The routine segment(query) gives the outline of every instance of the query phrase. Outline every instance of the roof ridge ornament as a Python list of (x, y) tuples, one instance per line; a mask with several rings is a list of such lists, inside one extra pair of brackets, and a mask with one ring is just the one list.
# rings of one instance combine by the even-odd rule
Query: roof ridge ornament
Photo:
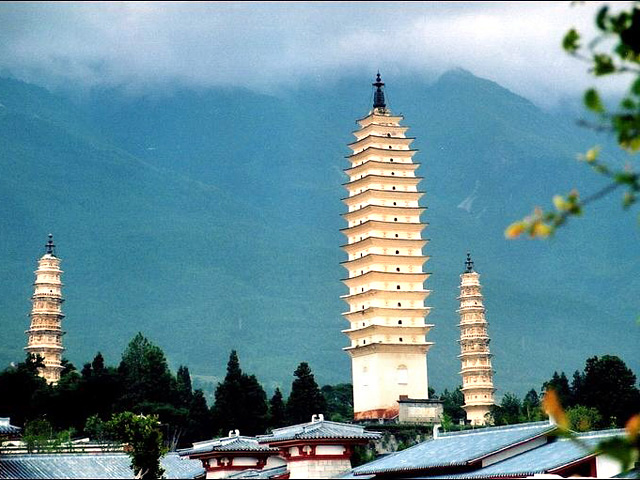
[(381, 76), (379, 70), (376, 76), (376, 81), (372, 85), (377, 89), (374, 93), (373, 106), (374, 109), (380, 108), (381, 109), (385, 109), (386, 107), (384, 92), (382, 87), (384, 87), (385, 83), (381, 81)]

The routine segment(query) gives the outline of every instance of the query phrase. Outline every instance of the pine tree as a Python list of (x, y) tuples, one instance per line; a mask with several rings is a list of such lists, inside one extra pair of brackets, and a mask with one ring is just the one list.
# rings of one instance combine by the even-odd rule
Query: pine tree
[(193, 394), (192, 389), (192, 384), (190, 375), (188, 367), (184, 366), (180, 366), (177, 372), (176, 379), (177, 401), (181, 406), (188, 407), (191, 402)]
[(245, 375), (240, 368), (237, 352), (232, 350), (227, 367), (227, 374), (223, 382), (218, 384), (215, 394), (215, 402), (212, 411), (216, 426), (223, 435), (232, 430), (239, 429), (241, 434), (252, 435), (263, 433), (266, 427), (268, 407), (266, 398), (266, 394), (254, 375)]
[(272, 428), (278, 428), (286, 425), (286, 409), (283, 398), (282, 394), (279, 388), (276, 388), (275, 392), (270, 400), (269, 405), (269, 426)]
[(314, 376), (309, 366), (306, 362), (302, 362), (297, 368), (294, 374), (296, 378), (293, 382), (290, 396), (288, 400), (286, 409), (288, 422), (293, 424), (309, 422), (313, 414), (326, 413), (326, 402), (314, 378)]

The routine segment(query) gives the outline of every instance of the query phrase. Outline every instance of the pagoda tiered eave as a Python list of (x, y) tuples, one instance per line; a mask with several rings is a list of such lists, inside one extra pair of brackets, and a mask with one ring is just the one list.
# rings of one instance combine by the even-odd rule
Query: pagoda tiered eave
[(363, 150), (346, 156), (344, 157), (353, 163), (369, 157), (369, 156), (377, 158), (386, 158), (392, 155), (398, 158), (411, 158), (420, 150), (412, 149), (387, 149), (376, 147), (368, 147)]
[(379, 307), (369, 307), (362, 310), (343, 312), (342, 314), (348, 322), (355, 321), (372, 318), (372, 317), (393, 318), (412, 318), (425, 317), (431, 312), (431, 307), (408, 308), (406, 307)]
[(388, 222), (377, 220), (368, 220), (360, 224), (339, 230), (346, 235), (356, 235), (368, 233), (371, 231), (387, 231), (418, 234), (429, 225), (422, 222)]
[(366, 116), (356, 120), (359, 125), (364, 128), (372, 124), (376, 125), (400, 127), (399, 123), (405, 118), (401, 115), (385, 115), (377, 113), (373, 111)]
[(385, 171), (410, 172), (414, 172), (422, 165), (418, 163), (384, 162), (376, 160), (368, 160), (366, 161), (343, 171), (348, 175), (356, 175), (371, 169), (380, 169)]
[(361, 250), (364, 248), (375, 247), (387, 248), (392, 247), (401, 246), (402, 248), (421, 249), (428, 243), (428, 239), (406, 239), (377, 237), (368, 237), (361, 240), (351, 243), (344, 244), (340, 247), (345, 250), (348, 254), (352, 254)]
[[(352, 221), (364, 215), (373, 214), (391, 215), (404, 216), (409, 214), (414, 216), (417, 215), (421, 215), (425, 210), (425, 208), (418, 207), (396, 206), (386, 206), (370, 204), (358, 209), (340, 215), (347, 221)], [(412, 222), (400, 222), (403, 223), (414, 223)]]
[[(413, 266), (423, 266), (430, 258), (429, 256), (419, 255), (398, 255), (386, 254), (370, 253), (349, 261), (341, 262), (342, 266), (348, 269), (364, 266), (371, 264), (390, 265), (395, 265), (399, 263), (406, 264), (410, 264)], [(384, 272), (387, 273), (415, 273), (413, 272)]]
[(423, 289), (419, 290), (390, 290), (370, 289), (363, 292), (359, 292), (355, 294), (342, 295), (340, 298), (348, 303), (351, 300), (358, 301), (365, 298), (374, 297), (383, 300), (388, 300), (397, 298), (399, 293), (402, 293), (403, 300), (410, 301), (423, 301), (430, 295), (431, 291)]
[(349, 206), (356, 204), (369, 202), (373, 199), (383, 201), (392, 200), (410, 202), (408, 201), (417, 202), (426, 192), (417, 190), (415, 191), (383, 190), (379, 189), (369, 189), (350, 196), (342, 198), (341, 201)]
[(410, 283), (424, 282), (431, 274), (427, 272), (414, 273), (402, 272), (386, 272), (374, 270), (371, 270), (362, 274), (340, 280), (349, 288), (361, 285), (362, 283), (379, 281), (386, 282), (412, 282)]
[(395, 186), (397, 185), (415, 187), (419, 184), (423, 177), (414, 176), (408, 177), (385, 175), (368, 174), (357, 179), (343, 184), (347, 189), (356, 189), (377, 182)]
[(366, 126), (357, 130), (353, 131), (352, 134), (359, 140), (376, 133), (381, 133), (385, 135), (389, 134), (393, 137), (401, 137), (409, 130), (409, 126), (397, 125), (385, 125), (379, 124), (371, 123)]
[[(354, 151), (365, 147), (363, 146), (371, 143), (378, 144), (386, 144), (390, 143), (394, 144), (408, 147), (415, 139), (415, 137), (397, 136), (391, 136), (371, 134), (357, 139), (354, 143), (346, 145)], [(385, 148), (383, 147), (377, 147), (380, 148)]]

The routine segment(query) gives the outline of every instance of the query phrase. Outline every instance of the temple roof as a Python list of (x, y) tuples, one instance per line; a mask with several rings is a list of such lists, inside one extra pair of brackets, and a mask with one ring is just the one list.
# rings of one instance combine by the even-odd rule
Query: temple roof
[(275, 467), (261, 470), (255, 469), (248, 469), (239, 471), (231, 474), (225, 477), (226, 478), (256, 479), (265, 479), (278, 478), (287, 473), (288, 468), (287, 464)]
[(181, 456), (188, 456), (197, 455), (205, 453), (218, 452), (277, 452), (278, 450), (264, 445), (260, 445), (255, 437), (239, 436), (232, 436), (194, 443), (191, 448), (177, 450)]
[[(27, 479), (79, 479), (84, 478), (107, 479), (135, 478), (134, 473), (130, 466), (132, 460), (126, 453), (81, 453), (43, 454), (12, 454), (0, 455), (0, 478)], [(176, 453), (170, 453), (161, 459), (162, 466), (165, 470), (165, 478), (174, 479), (204, 477), (205, 473), (200, 461), (180, 458)]]
[(377, 432), (366, 432), (363, 426), (329, 421), (323, 419), (306, 423), (275, 429), (271, 434), (265, 435), (259, 435), (257, 438), (260, 443), (272, 443), (293, 440), (329, 439), (336, 440), (372, 440), (380, 438), (381, 434)]
[(437, 438), (426, 441), (407, 449), (387, 456), (356, 468), (353, 471), (357, 479), (357, 474), (377, 474), (419, 470), (432, 468), (462, 466), (469, 465), (502, 450), (547, 434), (556, 429), (556, 426), (544, 421), (510, 426), (485, 428), (468, 431), (441, 433)]
[(10, 435), (19, 434), (22, 430), (20, 427), (14, 426), (10, 424), (10, 418), (4, 417), (0, 417), (0, 435)]
[(593, 449), (602, 439), (625, 435), (623, 429), (596, 432), (588, 432), (576, 435), (580, 443), (565, 438), (561, 438), (489, 466), (470, 472), (447, 476), (431, 476), (427, 478), (455, 478), (478, 479), (519, 476), (532, 476), (537, 474), (550, 473), (565, 466), (593, 456)]

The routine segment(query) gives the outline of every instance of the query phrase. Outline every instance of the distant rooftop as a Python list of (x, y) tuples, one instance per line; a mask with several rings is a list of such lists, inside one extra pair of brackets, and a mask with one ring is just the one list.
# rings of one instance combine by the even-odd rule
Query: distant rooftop
[(276, 429), (270, 434), (257, 436), (258, 443), (269, 443), (289, 440), (328, 439), (344, 439), (371, 440), (379, 438), (381, 434), (377, 432), (366, 432), (363, 426), (357, 425), (327, 421), (319, 417), (316, 421)]
[(184, 449), (178, 450), (179, 455), (184, 456), (213, 452), (249, 451), (254, 452), (278, 452), (278, 448), (271, 448), (265, 445), (260, 445), (258, 441), (255, 437), (241, 436), (237, 435), (193, 443), (193, 447)]
[(430, 468), (462, 466), (469, 465), (501, 450), (549, 433), (557, 427), (545, 421), (508, 426), (494, 427), (439, 434), (438, 437), (421, 443), (405, 450), (391, 454), (380, 459), (353, 469), (353, 473), (357, 479), (357, 475), (377, 474), (418, 470)]
[[(134, 479), (134, 473), (130, 466), (131, 461), (129, 456), (123, 453), (95, 453), (91, 454), (16, 454), (0, 455), (0, 478), (23, 479), (81, 479), (85, 478), (104, 479)], [(165, 470), (165, 476), (169, 479), (182, 479), (204, 477), (205, 471), (200, 461), (180, 458), (176, 453), (170, 453), (161, 459), (162, 466)]]

